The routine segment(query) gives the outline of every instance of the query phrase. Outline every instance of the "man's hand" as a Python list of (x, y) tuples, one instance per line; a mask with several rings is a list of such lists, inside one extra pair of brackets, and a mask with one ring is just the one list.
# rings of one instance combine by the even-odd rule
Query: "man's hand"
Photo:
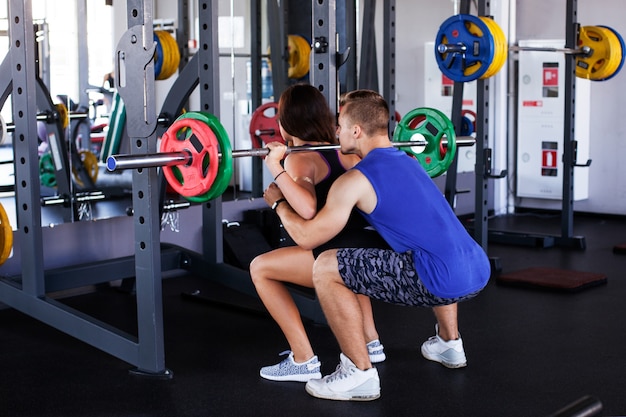
[(270, 184), (263, 194), (264, 199), (268, 205), (268, 206), (272, 207), (273, 204), (278, 200), (282, 198), (284, 198), (283, 194), (280, 189), (276, 184), (272, 183), (270, 183)]

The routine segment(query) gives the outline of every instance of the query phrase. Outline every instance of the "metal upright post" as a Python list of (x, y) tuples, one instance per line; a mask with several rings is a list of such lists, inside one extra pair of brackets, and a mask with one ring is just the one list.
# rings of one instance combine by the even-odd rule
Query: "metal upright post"
[(391, 138), (397, 122), (395, 115), (396, 81), (396, 45), (395, 41), (396, 37), (396, 0), (384, 0), (384, 13), (383, 13), (385, 25), (383, 44), (384, 44), (383, 73), (384, 71), (383, 88), (383, 96), (388, 103), (390, 115), (390, 121), (388, 129)]
[[(475, 188), (475, 207), (474, 238), (483, 248), (486, 252), (488, 243), (488, 188), (489, 168), (491, 164), (489, 144), (489, 128), (488, 124), (489, 116), (489, 91), (490, 79), (477, 79), (477, 105), (476, 136)], [(478, 3), (478, 16), (488, 16), (490, 13), (490, 5), (488, 0), (480, 0)]]
[(189, 61), (189, 47), (188, 43), (190, 39), (190, 28), (191, 26), (189, 16), (189, 0), (178, 0), (178, 24), (176, 30), (176, 39), (180, 53), (181, 59), (179, 65), (179, 71), (182, 71)]
[(32, 14), (32, 4), (30, 0), (10, 0), (9, 5), (9, 23), (12, 84), (12, 101), (15, 129), (13, 136), (16, 186), (15, 191), (19, 241), (21, 246), (22, 290), (31, 297), (42, 297), (45, 293), (42, 232), (41, 225), (40, 184), (39, 176), (37, 141), (31, 139), (37, 137), (36, 115), (37, 111), (36, 99), (37, 91), (35, 55), (33, 48), (35, 47)]
[[(451, 121), (455, 127), (455, 133), (459, 136), (461, 135), (462, 119), (462, 112), (464, 89), (464, 82), (454, 82), (451, 115)], [(446, 179), (444, 193), (446, 199), (451, 207), (454, 208), (456, 199), (457, 190), (458, 152), (446, 173)], [(459, 14), (469, 14), (470, 10), (470, 0), (462, 0), (460, 4)], [(479, 104), (481, 102), (477, 100)]]
[[(219, 85), (219, 60), (218, 37), (218, 0), (211, 0), (202, 3), (208, 6), (198, 8), (200, 26), (199, 37), (198, 63), (201, 111), (210, 113), (219, 118), (220, 114)], [(203, 205), (203, 254), (206, 260), (213, 263), (223, 263), (222, 200), (221, 196)]]
[(313, 2), (312, 11), (313, 43), (310, 74), (311, 84), (320, 90), (327, 100), (332, 113), (336, 114), (338, 110), (338, 85), (337, 61), (338, 59), (336, 33), (336, 17), (335, 13), (336, 5), (336, 0), (318, 0)]
[[(78, 58), (78, 73), (79, 93), (78, 108), (89, 109), (89, 99), (87, 90), (89, 86), (89, 59), (88, 40), (87, 17), (87, 0), (77, 0), (76, 4), (77, 18), (77, 36)], [(89, 141), (89, 138), (84, 139)]]
[[(583, 237), (573, 237), (573, 205), (574, 169), (576, 165), (575, 144), (575, 90), (576, 86), (575, 61), (572, 57), (566, 56), (565, 62), (564, 97), (564, 117), (563, 160), (563, 179), (561, 225), (561, 237), (556, 239), (556, 244), (560, 246), (569, 246), (584, 249), (586, 245)], [(566, 8), (566, 19), (565, 48), (576, 49), (579, 29), (577, 21), (577, 0), (568, 0)]]
[[(250, 13), (251, 17), (251, 75), (251, 110), (257, 109), (262, 103), (262, 83), (261, 72), (262, 46), (261, 42), (262, 38), (261, 0), (251, 0), (251, 9)], [(263, 161), (259, 158), (253, 158), (252, 161), (252, 197), (261, 197), (263, 194)]]
[(378, 91), (379, 86), (378, 79), (376, 49), (375, 28), (375, 14), (376, 4), (375, 0), (363, 0), (363, 7), (362, 34), (358, 87)]
[[(163, 332), (162, 287), (160, 237), (159, 196), (159, 180), (156, 168), (134, 170), (132, 176), (133, 186), (132, 196), (135, 239), (135, 266), (138, 322), (138, 360), (136, 374), (171, 377), (171, 372), (165, 368)], [(127, 129), (131, 144), (131, 153), (136, 154), (156, 153), (156, 138), (155, 134), (157, 122), (155, 92), (153, 22), (152, 0), (128, 0), (127, 5), (128, 29), (119, 41), (116, 52), (116, 87), (125, 104), (127, 115)]]
[[(339, 94), (357, 89), (357, 58), (356, 9), (355, 0), (343, 0), (343, 20), (344, 44), (339, 46), (343, 48), (349, 48), (350, 52), (344, 65), (339, 68), (340, 88)], [(338, 23), (338, 28), (341, 28)], [(340, 40), (343, 38), (340, 35)]]
[(270, 42), (270, 56), (272, 63), (272, 81), (274, 97), (277, 98), (288, 85), (288, 61), (287, 57), (288, 53), (286, 27), (285, 20), (286, 6), (284, 1), (272, 0), (268, 0), (267, 5), (268, 24), (270, 28), (269, 34)]

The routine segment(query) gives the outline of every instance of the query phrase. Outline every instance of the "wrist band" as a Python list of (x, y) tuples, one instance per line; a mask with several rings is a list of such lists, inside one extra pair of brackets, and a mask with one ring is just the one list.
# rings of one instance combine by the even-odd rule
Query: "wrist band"
[(275, 211), (279, 204), (287, 201), (285, 198), (280, 198), (273, 203), (271, 207), (272, 210)]
[(274, 181), (276, 181), (278, 177), (287, 172), (286, 170), (283, 170), (274, 177)]

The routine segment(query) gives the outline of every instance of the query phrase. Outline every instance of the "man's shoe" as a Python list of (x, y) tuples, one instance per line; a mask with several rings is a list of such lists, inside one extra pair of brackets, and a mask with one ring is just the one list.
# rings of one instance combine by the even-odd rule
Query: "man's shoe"
[(421, 345), (421, 353), (426, 359), (440, 363), (449, 368), (458, 368), (465, 367), (467, 364), (466, 356), (464, 351), (461, 337), (455, 340), (445, 341), (438, 335), (438, 327), (436, 324), (436, 335), (431, 337)]
[(289, 351), (281, 352), (281, 355), (288, 354), (287, 358), (275, 365), (261, 368), (260, 372), (260, 376), (266, 379), (274, 381), (285, 381), (306, 382), (314, 378), (321, 378), (321, 364), (316, 355), (304, 363), (296, 363), (293, 358), (293, 352)]
[(384, 348), (379, 339), (377, 339), (370, 342), (366, 344), (368, 351), (369, 356), (371, 364), (379, 363), (385, 361), (386, 357), (384, 352)]
[(351, 360), (341, 353), (340, 356), (340, 363), (337, 367), (335, 372), (320, 379), (313, 379), (308, 381), (305, 387), (307, 392), (311, 395), (318, 398), (334, 400), (353, 401), (369, 401), (374, 400), (380, 397), (380, 381), (376, 368), (371, 368), (364, 371), (357, 368)]

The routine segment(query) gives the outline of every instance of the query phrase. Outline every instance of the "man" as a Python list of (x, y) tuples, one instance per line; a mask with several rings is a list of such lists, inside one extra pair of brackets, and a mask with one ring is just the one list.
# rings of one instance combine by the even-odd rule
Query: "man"
[(412, 306), (432, 307), (437, 321), (436, 334), (423, 344), (421, 350), (424, 357), (452, 368), (466, 367), (466, 359), (458, 329), (457, 303), (473, 297), (485, 287), (490, 275), (490, 265), (485, 253), (466, 231), (436, 186), (417, 161), (392, 146), (387, 131), (389, 113), (387, 102), (377, 93), (366, 89), (347, 93), (342, 99), (338, 130), (341, 152), (358, 154), (363, 160), (335, 181), (330, 189), (326, 204), (313, 219), (306, 220), (297, 215), (288, 204), (281, 202), (282, 194), (276, 184), (271, 184), (263, 196), (269, 205), (273, 205), (287, 231), (297, 244), (305, 248), (315, 247), (335, 236), (345, 225), (352, 209), (356, 207), (394, 250), (349, 248), (328, 250), (320, 255), (314, 263), (313, 282), (322, 308), (341, 349), (340, 364), (334, 373), (323, 378), (310, 380), (306, 385), (307, 392), (315, 397), (337, 400), (369, 401), (380, 397), (380, 382), (376, 368), (371, 365), (365, 345), (362, 314), (355, 294), (361, 294), (390, 303)]

